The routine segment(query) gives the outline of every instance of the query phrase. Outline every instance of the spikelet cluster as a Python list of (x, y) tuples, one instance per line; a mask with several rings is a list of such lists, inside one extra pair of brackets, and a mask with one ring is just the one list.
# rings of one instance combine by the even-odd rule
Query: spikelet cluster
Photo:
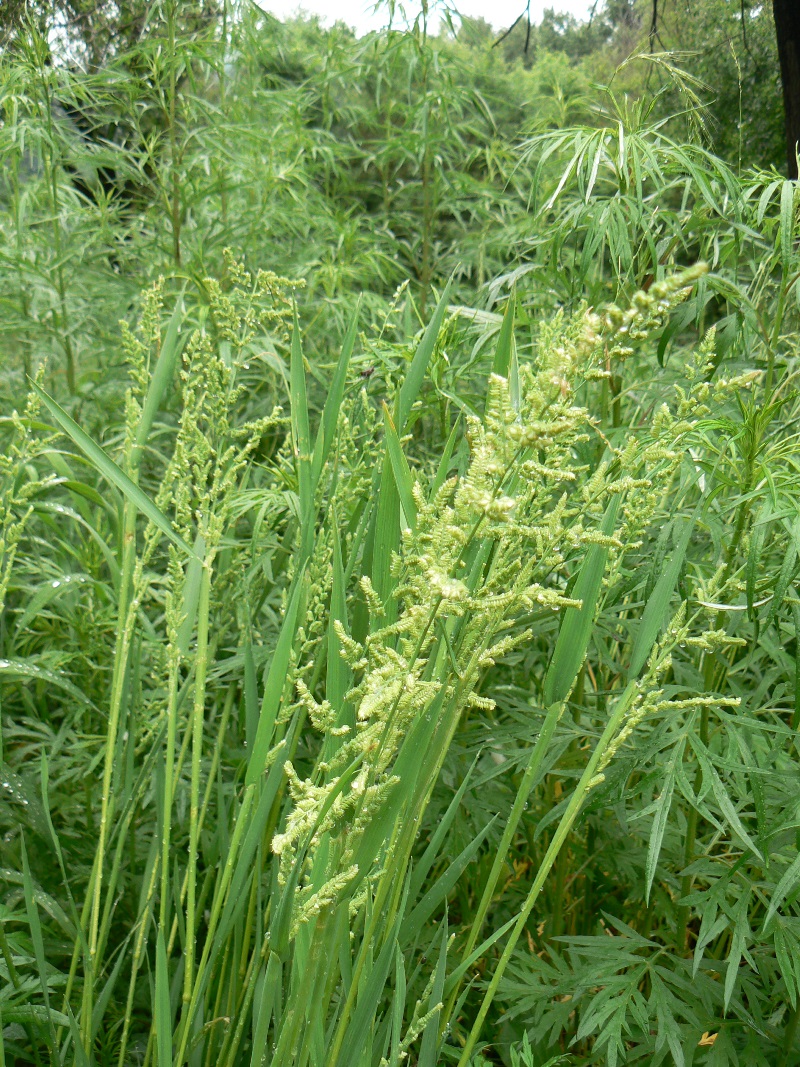
[[(592, 544), (605, 544), (621, 556), (634, 529), (639, 531), (655, 509), (679, 455), (680, 420), (667, 411), (653, 434), (611, 450), (588, 478), (578, 478), (577, 449), (597, 433), (593, 420), (575, 400), (575, 389), (605, 363), (608, 349), (652, 326), (684, 293), (694, 274), (654, 288), (619, 319), (613, 312), (604, 320), (591, 313), (570, 322), (559, 321), (542, 332), (535, 364), (521, 367), (516, 384), (496, 374), (489, 379), (485, 418), (470, 417), (466, 430), (471, 458), (464, 474), (434, 486), (417, 477), (412, 491), (414, 508), (392, 566), (393, 587), (389, 599), (380, 596), (367, 576), (359, 580), (359, 594), (369, 613), (368, 635), (356, 641), (341, 621), (334, 626), (354, 684), (344, 700), (352, 715), (312, 692), (309, 670), (300, 669), (295, 680), (297, 703), (327, 741), (314, 772), (303, 779), (290, 761), (285, 764), (293, 806), (272, 843), (284, 881), (300, 855), (306, 857), (295, 906), (294, 929), (347, 896), (356, 911), (365, 897), (358, 873), (336, 881), (337, 871), (353, 872), (365, 830), (376, 820), (397, 783), (394, 765), (404, 740), (421, 717), (433, 714), (453, 726), (470, 707), (492, 707), (480, 691), (482, 675), (499, 659), (530, 639), (531, 632), (515, 624), (530, 609), (557, 611), (580, 603), (564, 593), (564, 564)], [(663, 658), (655, 660), (629, 718), (629, 730), (662, 699), (655, 683)], [(623, 534), (602, 534), (598, 521), (614, 494), (624, 498)], [(324, 539), (316, 581), (324, 591), (311, 615), (319, 620), (330, 586), (330, 551)], [(323, 837), (329, 858), (324, 878), (310, 876)], [(303, 636), (307, 654), (313, 651), (309, 638), (322, 636), (306, 625)]]
[[(53, 479), (32, 479), (27, 472), (36, 452), (49, 446), (52, 436), (35, 440), (30, 430), (30, 426), (37, 416), (40, 408), (40, 402), (36, 394), (30, 393), (22, 416), (16, 411), (12, 412), (10, 438), (0, 450), (0, 616), (4, 606), (12, 569), (19, 545), (33, 510), (31, 501), (35, 495), (43, 490)], [(37, 384), (41, 384), (46, 365), (41, 364), (36, 375)]]

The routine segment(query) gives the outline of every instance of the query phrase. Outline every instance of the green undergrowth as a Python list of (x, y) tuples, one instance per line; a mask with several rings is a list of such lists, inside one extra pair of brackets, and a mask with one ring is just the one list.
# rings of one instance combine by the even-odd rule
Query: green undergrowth
[[(798, 189), (776, 172), (735, 168), (708, 150), (698, 82), (666, 54), (636, 54), (592, 100), (536, 80), (559, 64), (497, 72), (492, 56), (415, 26), (366, 38), (299, 22), (287, 29), (235, 6), (187, 29), (169, 2), (153, 7), (149, 33), (89, 71), (50, 62), (48, 37), (32, 24), (1, 59), (0, 301), (0, 1065), (188, 1067), (552, 1067), (556, 1064), (798, 1067), (800, 1060), (799, 656)], [(101, 134), (88, 146), (66, 119), (77, 111)], [(622, 92), (640, 70), (653, 91)]]
[[(754, 372), (714, 378), (714, 331), (699, 344), (651, 417), (609, 438), (591, 409), (611, 379), (690, 296), (705, 267), (672, 276), (636, 294), (630, 309), (560, 316), (518, 333), (513, 296), (465, 391), (484, 405), (442, 417), (430, 374), (442, 336), (464, 345), (446, 289), (426, 329), (409, 344), (380, 344), (393, 372), (372, 392), (353, 352), (376, 343), (352, 326), (322, 391), (309, 378), (289, 282), (267, 273), (250, 276), (231, 259), (232, 284), (166, 299), (161, 283), (145, 294), (138, 331), (122, 333), (131, 380), (117, 442), (103, 450), (40, 385), (5, 426), (3, 699), (5, 1055), (12, 1062), (283, 1063), (471, 1063), (484, 1043), (501, 1052), (521, 1029), (545, 1057), (570, 1035), (582, 1062), (631, 1062), (658, 1057), (696, 1063), (705, 1048), (780, 1050), (793, 1036), (797, 954), (789, 903), (797, 881), (791, 809), (795, 711), (781, 712), (779, 630), (793, 625), (790, 565), (770, 579), (761, 566), (770, 525), (795, 527), (771, 512), (770, 493), (743, 493), (729, 473), (764, 415)], [(285, 335), (289, 364), (254, 409), (246, 378), (253, 336), (267, 327)], [(771, 647), (777, 665), (756, 692), (778, 706), (753, 705), (753, 655)]]

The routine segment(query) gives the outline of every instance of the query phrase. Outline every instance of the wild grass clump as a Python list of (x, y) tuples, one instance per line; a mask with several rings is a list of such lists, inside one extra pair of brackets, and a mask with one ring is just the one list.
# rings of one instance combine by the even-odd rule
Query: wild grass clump
[[(612, 445), (578, 395), (588, 395), (667, 318), (704, 271), (686, 271), (635, 295), (632, 306), (541, 325), (529, 361), (520, 361), (514, 337), (515, 302), (508, 303), (486, 386), (485, 413), (456, 420), (433, 455), (414, 453), (427, 408), (425, 380), (447, 310), (446, 291), (409, 361), (401, 348), (380, 410), (353, 369), (354, 322), (318, 417), (310, 410), (298, 317), (291, 328), (287, 407), (253, 420), (240, 379), (256, 328), (286, 328), (292, 283), (265, 273), (252, 278), (232, 261), (228, 291), (207, 280), (207, 305), (180, 295), (166, 320), (161, 282), (146, 294), (138, 331), (122, 333), (132, 378), (117, 458), (100, 448), (39, 385), (25, 415), (12, 420), (18, 439), (6, 477), (12, 487), (22, 467), (54, 454), (54, 436), (36, 446), (38, 403), (79, 450), (58, 464), (87, 464), (104, 482), (70, 480), (60, 492), (94, 503), (89, 518), (61, 504), (54, 524), (87, 528), (85, 585), (115, 614), (116, 624), (94, 646), (91, 684), (76, 702), (71, 681), (42, 724), (51, 740), (39, 745), (37, 779), (14, 771), (14, 831), (5, 837), (6, 865), (23, 871), (19, 895), (30, 937), (3, 941), (8, 975), (6, 1054), (58, 1061), (277, 1063), (469, 1062), (519, 960), (520, 943), (573, 828), (643, 727), (738, 709), (738, 696), (690, 693), (675, 681), (675, 656), (724, 656), (747, 642), (710, 622), (707, 602), (729, 596), (727, 568), (684, 589), (683, 606), (669, 610), (680, 570), (672, 562), (630, 616), (623, 670), (588, 717), (588, 745), (569, 740), (585, 712), (584, 661), (602, 614), (625, 609), (627, 568), (658, 535), (653, 525), (673, 494), (702, 496), (684, 460), (728, 396), (753, 384), (750, 374), (709, 388), (713, 335), (697, 350), (687, 385), (649, 424)], [(451, 843), (460, 808), (486, 774), (478, 748), (445, 811), (431, 824), (430, 804), (462, 761), (452, 749), (468, 722), (498, 715), (497, 678), (505, 662), (549, 642), (528, 682), (524, 757), (509, 800), (455, 852)], [(529, 808), (567, 752), (575, 781), (558, 806), (522, 901), (506, 922), (487, 925), (503, 909), (506, 860)], [(6, 759), (18, 766), (40, 669), (37, 655), (3, 661), (3, 672), (34, 682), (5, 737)], [(66, 908), (39, 887), (45, 851), (58, 859)], [(7, 494), (8, 512), (42, 524), (26, 500), (55, 486), (36, 480), (19, 495)], [(472, 905), (447, 903), (483, 856)], [(742, 838), (755, 847), (720, 782), (719, 801)], [(6, 572), (22, 536), (22, 518), (9, 526)], [(61, 926), (44, 951), (40, 908)], [(70, 768), (89, 759), (97, 780), (81, 782)], [(20, 616), (25, 602), (11, 583), (10, 619)], [(652, 886), (660, 842), (651, 847), (647, 890)], [(65, 813), (94, 830), (75, 836)], [(168, 421), (158, 412), (176, 388)], [(271, 457), (256, 458), (265, 440), (273, 440)], [(483, 960), (487, 985), (470, 977)], [(112, 550), (92, 560), (90, 544)], [(46, 549), (57, 572), (58, 545)]]
[[(774, 172), (736, 170), (703, 145), (702, 86), (665, 54), (632, 58), (592, 106), (559, 83), (542, 98), (542, 71), (566, 74), (552, 56), (497, 73), (498, 51), (429, 33), (426, 7), (411, 28), (364, 38), (299, 22), (285, 28), (237, 4), (200, 19), (169, 0), (148, 7), (126, 47), (104, 31), (57, 63), (42, 25), (22, 22), (0, 52), (0, 300), (3, 305), (0, 436), (0, 1064), (169, 1067), (353, 1067), (638, 1064), (789, 1067), (800, 1061), (797, 768), (800, 532), (797, 489), (798, 187)], [(613, 87), (642, 69), (669, 80), (691, 114), (664, 117), (665, 88), (627, 96)]]

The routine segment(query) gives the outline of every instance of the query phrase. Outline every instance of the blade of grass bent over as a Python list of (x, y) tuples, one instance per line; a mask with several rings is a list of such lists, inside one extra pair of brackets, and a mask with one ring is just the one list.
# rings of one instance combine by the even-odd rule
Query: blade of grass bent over
[(46, 406), (61, 429), (85, 454), (101, 475), (118, 488), (132, 504), (190, 558), (195, 558), (195, 552), (174, 529), (168, 519), (143, 491), (81, 428), (36, 382), (31, 382), (31, 387)]

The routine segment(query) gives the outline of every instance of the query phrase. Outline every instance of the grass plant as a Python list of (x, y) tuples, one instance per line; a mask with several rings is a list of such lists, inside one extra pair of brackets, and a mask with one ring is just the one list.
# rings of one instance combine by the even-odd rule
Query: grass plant
[[(797, 786), (798, 655), (797, 186), (777, 173), (733, 168), (703, 145), (702, 87), (664, 54), (630, 61), (669, 80), (670, 91), (629, 100), (611, 84), (594, 112), (569, 98), (570, 127), (549, 130), (464, 42), (430, 35), (427, 19), (363, 40), (301, 21), (286, 28), (231, 2), (205, 21), (168, 2), (148, 10), (139, 38), (93, 71), (50, 61), (48, 39), (33, 23), (1, 58), (0, 297), (3, 301), (0, 458), (0, 1063), (72, 1067), (353, 1067), (636, 1064), (792, 1066), (800, 1061)], [(658, 111), (677, 91), (693, 118)]]

